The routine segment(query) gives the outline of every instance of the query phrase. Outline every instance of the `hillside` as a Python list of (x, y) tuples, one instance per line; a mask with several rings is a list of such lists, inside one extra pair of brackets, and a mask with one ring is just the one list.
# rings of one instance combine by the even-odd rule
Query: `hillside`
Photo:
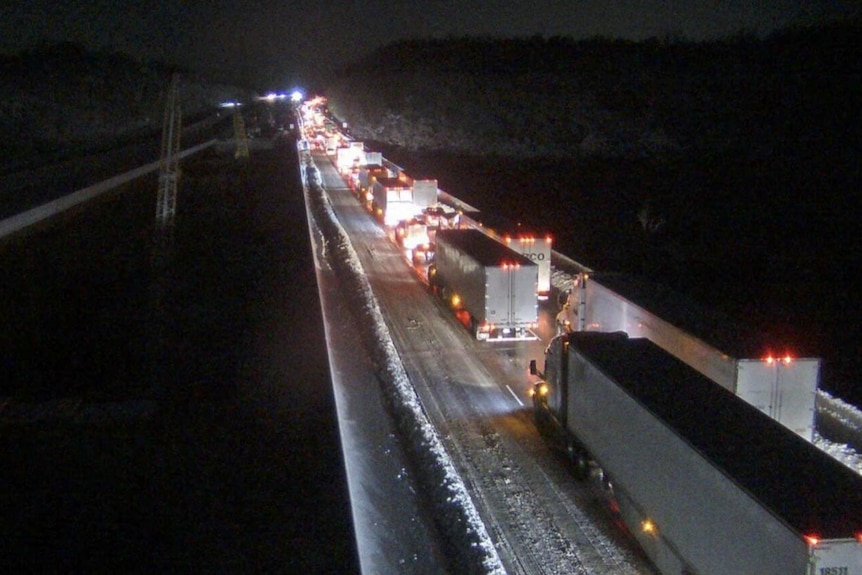
[(674, 39), (634, 42), (599, 39), (579, 41), (563, 38), (410, 40), (388, 46), (348, 68), (327, 90), (332, 113), (349, 124), (352, 134), (406, 167), (412, 176), (438, 178), (441, 187), (483, 209), (492, 209), (554, 234), (559, 250), (596, 269), (632, 271), (656, 277), (725, 312), (771, 330), (779, 342), (793, 342), (793, 352), (825, 355), (824, 350), (837, 351), (826, 367), (827, 379), (845, 389), (862, 378), (862, 364), (855, 357), (861, 322), (843, 320), (852, 304), (854, 270), (862, 268), (862, 242), (855, 219), (862, 208), (859, 161), (862, 141), (862, 25), (844, 24), (786, 30), (761, 39), (743, 35), (722, 41), (697, 43)]
[(164, 95), (173, 72), (180, 72), (182, 81), (180, 95), (184, 117), (192, 119), (217, 107), (220, 102), (243, 98), (247, 93), (239, 88), (218, 84), (189, 72), (174, 69), (157, 62), (144, 62), (120, 53), (95, 53), (73, 43), (62, 43), (12, 56), (0, 56), (0, 130), (4, 170), (39, 162), (43, 158), (73, 150), (107, 147), (120, 140), (160, 133), (164, 111)]

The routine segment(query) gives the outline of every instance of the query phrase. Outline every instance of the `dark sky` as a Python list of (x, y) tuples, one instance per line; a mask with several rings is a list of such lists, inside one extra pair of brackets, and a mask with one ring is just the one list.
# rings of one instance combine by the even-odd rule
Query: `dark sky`
[(451, 0), (408, 1), (402, 0), (209, 0), (6, 0), (0, 8), (0, 50), (12, 53), (40, 42), (75, 41), (92, 48), (112, 48), (138, 55), (156, 57), (210, 71), (217, 70), (267, 83), (274, 89), (289, 88), (278, 84), (300, 83), (313, 77), (316, 71), (334, 69), (380, 45), (402, 38), (456, 35), (527, 36), (538, 34), (545, 36), (562, 35), (577, 38), (600, 36), (638, 39), (669, 34), (700, 40), (730, 35), (743, 29), (763, 33), (795, 22), (847, 14), (859, 10), (856, 0), (506, 0), (466, 2)]

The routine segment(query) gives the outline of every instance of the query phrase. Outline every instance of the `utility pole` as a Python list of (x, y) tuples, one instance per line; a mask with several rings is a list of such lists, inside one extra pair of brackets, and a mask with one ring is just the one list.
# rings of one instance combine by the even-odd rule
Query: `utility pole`
[(152, 250), (152, 262), (153, 280), (151, 286), (151, 304), (153, 314), (149, 339), (153, 383), (158, 390), (164, 391), (169, 372), (171, 343), (170, 314), (166, 301), (170, 285), (170, 267), (174, 245), (174, 219), (176, 208), (178, 180), (180, 176), (179, 163), (180, 139), (182, 119), (179, 98), (179, 75), (175, 73), (172, 77), (166, 99), (159, 172), (154, 244)]
[(173, 73), (166, 101), (163, 129), (156, 214), (156, 224), (164, 233), (172, 231), (176, 207), (176, 200), (179, 175), (179, 163), (180, 139), (182, 124), (182, 117), (179, 99), (179, 74)]
[(238, 103), (234, 105), (233, 112), (233, 124), (236, 144), (235, 159), (247, 159), (249, 156), (249, 147), (244, 120), (240, 111)]

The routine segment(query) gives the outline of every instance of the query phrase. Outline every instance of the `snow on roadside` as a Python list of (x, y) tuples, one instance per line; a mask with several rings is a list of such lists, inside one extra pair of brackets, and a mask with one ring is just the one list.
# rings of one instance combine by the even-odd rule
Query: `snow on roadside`
[[(862, 410), (834, 396), (823, 390), (818, 390), (816, 401), (816, 426), (818, 431), (815, 435), (814, 443), (818, 447), (862, 475), (862, 455), (855, 450), (851, 445), (862, 446)], [(820, 431), (832, 438), (831, 440), (823, 437)]]
[(428, 419), (404, 368), (356, 253), (335, 215), (310, 156), (305, 156), (302, 176), (310, 191), (311, 211), (326, 240), (330, 263), (338, 276), (341, 288), (353, 298), (359, 297), (361, 304), (359, 323), (364, 342), (380, 377), (385, 397), (408, 451), (416, 464), (418, 480), (429, 497), (434, 511), (434, 519), (445, 540), (452, 564), (464, 568), (464, 572), (488, 575), (503, 575), (505, 571), (495, 548), (461, 478), (448, 455), (435, 429)]

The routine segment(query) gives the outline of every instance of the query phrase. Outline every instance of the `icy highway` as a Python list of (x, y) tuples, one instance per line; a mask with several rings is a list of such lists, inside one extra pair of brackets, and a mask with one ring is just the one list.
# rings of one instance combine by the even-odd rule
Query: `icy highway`
[[(407, 374), (457, 470), (461, 476), (508, 573), (656, 574), (615, 518), (602, 495), (599, 480), (579, 484), (571, 475), (566, 461), (548, 447), (533, 425), (528, 391), (527, 368), (530, 359), (541, 359), (545, 342), (486, 343), (474, 340), (441, 301), (434, 297), (378, 223), (361, 207), (325, 155), (313, 155), (336, 216), (349, 236), (387, 324)], [(543, 312), (542, 337), (547, 341), (551, 323)]]

